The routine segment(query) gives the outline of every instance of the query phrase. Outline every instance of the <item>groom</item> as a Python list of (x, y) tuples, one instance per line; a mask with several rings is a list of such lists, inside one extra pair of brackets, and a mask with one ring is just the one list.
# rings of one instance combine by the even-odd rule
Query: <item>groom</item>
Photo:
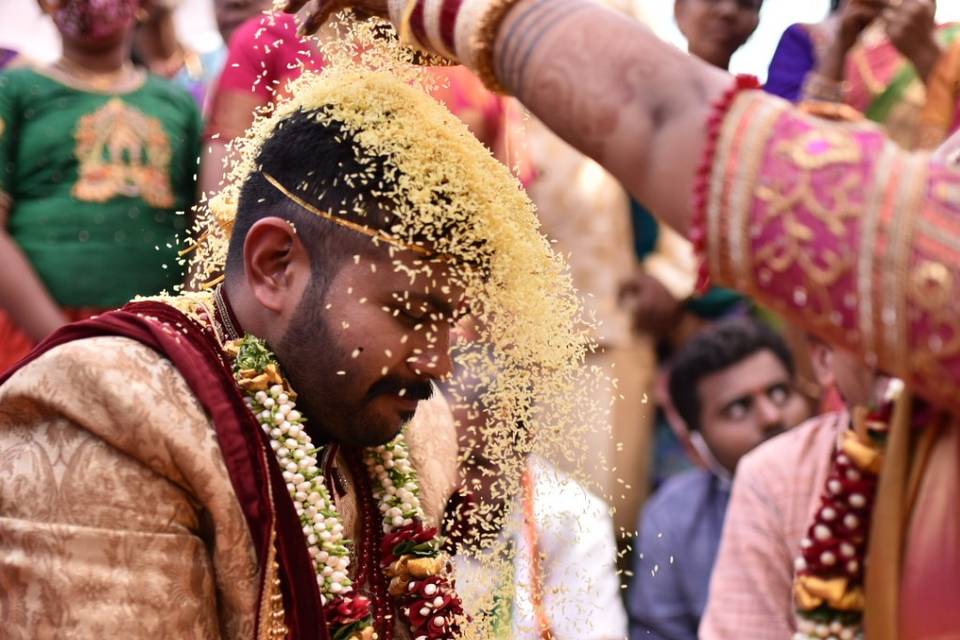
[[(440, 105), (398, 80), (361, 74), (333, 81), (305, 78), (291, 104), (279, 108), (245, 158), (246, 167), (209, 220), (201, 250), (226, 279), (212, 291), (141, 301), (57, 332), (1, 380), (0, 402), (0, 608), (7, 636), (297, 638), (454, 637), (462, 611), (435, 536), (439, 516), (457, 483), (456, 438), (449, 410), (432, 385), (451, 370), (450, 325), (465, 306), (498, 296), (497, 260), (518, 260), (469, 211), (487, 211), (499, 198), (498, 225), (521, 244), (532, 273), (549, 274), (555, 265), (514, 179)], [(498, 307), (520, 327), (524, 311), (509, 313), (509, 300)], [(417, 207), (410, 204), (421, 193), (433, 194)], [(384, 138), (371, 137), (373, 129), (393, 131)], [(521, 347), (523, 336), (502, 331)], [(425, 148), (427, 160), (409, 161)], [(481, 261), (484, 277), (470, 275)]]

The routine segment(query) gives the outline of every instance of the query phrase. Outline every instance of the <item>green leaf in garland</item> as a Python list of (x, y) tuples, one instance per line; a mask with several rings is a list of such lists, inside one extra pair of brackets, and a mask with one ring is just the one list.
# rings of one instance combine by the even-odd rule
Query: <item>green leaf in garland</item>
[(372, 617), (368, 617), (356, 622), (341, 626), (332, 634), (332, 640), (346, 640), (356, 633), (358, 635), (365, 627), (372, 626)]
[(267, 347), (266, 343), (259, 338), (248, 333), (244, 337), (240, 343), (238, 352), (233, 365), (235, 371), (248, 370), (252, 369), (260, 373), (264, 371), (267, 366), (275, 361), (275, 356)]
[(411, 541), (404, 541), (395, 546), (393, 552), (396, 557), (403, 555), (409, 555), (419, 557), (431, 557), (436, 556), (439, 550), (439, 544), (434, 541), (423, 542), (418, 544)]

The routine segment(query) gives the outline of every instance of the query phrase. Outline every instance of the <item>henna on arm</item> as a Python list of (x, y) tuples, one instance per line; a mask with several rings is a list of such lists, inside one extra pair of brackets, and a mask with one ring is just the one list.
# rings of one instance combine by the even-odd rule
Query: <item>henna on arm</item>
[(524, 0), (511, 10), (499, 29), (494, 51), (495, 71), (500, 82), (552, 130), (615, 174), (631, 192), (681, 233), (686, 232), (690, 216), (690, 196), (697, 165), (705, 146), (705, 128), (711, 105), (730, 84), (730, 77), (664, 43), (641, 23), (585, 0)]
[[(690, 223), (693, 180), (706, 143), (706, 126), (713, 104), (731, 84), (730, 76), (662, 41), (642, 24), (588, 0), (519, 0), (499, 23), (493, 47), (493, 69), (474, 69), (493, 74), (502, 85), (559, 136), (601, 164), (622, 181), (623, 185), (665, 222), (684, 235)], [(336, 9), (349, 5), (363, 14), (388, 16), (387, 0), (286, 0), (286, 12), (301, 12), (302, 30), (312, 32)]]

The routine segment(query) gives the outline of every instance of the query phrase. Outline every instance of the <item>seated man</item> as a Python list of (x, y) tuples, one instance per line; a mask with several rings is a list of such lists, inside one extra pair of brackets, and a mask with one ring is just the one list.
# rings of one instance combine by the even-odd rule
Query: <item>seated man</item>
[[(523, 0), (515, 5), (485, 0), (453, 20), (444, 18), (446, 37), (461, 35), (446, 57), (460, 60), (515, 96), (564, 138), (599, 160), (667, 223), (690, 235), (704, 259), (703, 280), (737, 287), (761, 302), (776, 307), (803, 328), (860, 356), (861, 361), (906, 380), (909, 395), (936, 406), (942, 429), (899, 423), (884, 454), (877, 528), (871, 533), (869, 575), (864, 593), (836, 591), (866, 601), (866, 624), (872, 640), (923, 639), (957, 636), (956, 602), (960, 599), (960, 541), (957, 509), (943, 508), (942, 497), (960, 494), (960, 420), (960, 357), (955, 346), (960, 279), (955, 221), (960, 205), (960, 173), (925, 155), (905, 153), (873, 126), (830, 123), (800, 114), (783, 102), (747, 89), (755, 84), (744, 78), (737, 82), (660, 42), (642, 27), (588, 1)], [(330, 9), (355, 2), (324, 2), (305, 27), (319, 24)], [(422, 35), (416, 41), (434, 52), (445, 48)], [(393, 22), (399, 25), (410, 13), (394, 9)], [(363, 2), (364, 10), (388, 13), (373, 2)], [(424, 32), (436, 34), (438, 18), (432, 18)], [(429, 2), (425, 15), (440, 16)], [(303, 0), (291, 0), (291, 10), (299, 9)], [(928, 447), (911, 446), (922, 438)], [(736, 637), (752, 637), (738, 628)]]
[(648, 502), (640, 523), (633, 581), (629, 599), (632, 638), (695, 639), (707, 597), (707, 591), (730, 494), (730, 479), (742, 456), (761, 443), (808, 418), (808, 405), (793, 386), (794, 364), (784, 340), (767, 326), (746, 318), (722, 321), (691, 340), (677, 355), (670, 372), (669, 398), (689, 434), (689, 443), (706, 468), (689, 470), (668, 480)]

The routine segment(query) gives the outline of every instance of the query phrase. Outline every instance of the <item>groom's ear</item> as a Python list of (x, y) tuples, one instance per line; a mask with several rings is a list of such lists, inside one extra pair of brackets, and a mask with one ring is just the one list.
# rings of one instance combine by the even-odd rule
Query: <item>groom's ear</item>
[(244, 278), (251, 292), (262, 307), (280, 316), (287, 318), (291, 317), (311, 277), (311, 266), (309, 253), (293, 225), (281, 217), (265, 217), (253, 224), (247, 232), (244, 242), (243, 254)]

